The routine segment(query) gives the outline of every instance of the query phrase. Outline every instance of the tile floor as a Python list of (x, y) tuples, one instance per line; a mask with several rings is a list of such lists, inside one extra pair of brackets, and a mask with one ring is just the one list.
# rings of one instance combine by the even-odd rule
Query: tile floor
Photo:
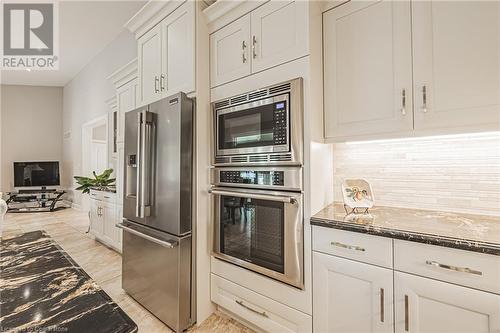
[[(86, 233), (89, 221), (86, 212), (70, 209), (65, 209), (50, 213), (13, 213), (7, 214), (0, 227), (0, 236), (8, 237), (36, 230), (45, 230), (105, 291), (137, 324), (140, 332), (149, 333), (172, 332), (163, 323), (143, 308), (123, 291), (121, 287), (121, 256), (116, 252), (95, 241), (92, 236)], [(190, 329), (189, 332), (200, 332), (249, 333), (254, 332), (234, 320), (219, 313), (215, 313), (202, 323)]]

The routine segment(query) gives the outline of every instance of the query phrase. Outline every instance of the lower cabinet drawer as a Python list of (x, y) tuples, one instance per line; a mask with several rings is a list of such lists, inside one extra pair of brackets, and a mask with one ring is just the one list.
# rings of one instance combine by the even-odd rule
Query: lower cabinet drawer
[(264, 331), (271, 332), (312, 332), (312, 318), (308, 315), (240, 286), (215, 274), (211, 274), (211, 300), (223, 308), (244, 319)]
[(463, 250), (399, 240), (394, 240), (394, 269), (399, 271), (406, 272), (439, 280), (453, 283), (495, 293), (500, 294), (500, 256), (490, 255)]
[(360, 233), (341, 230), (317, 226), (313, 226), (313, 250), (324, 253), (372, 264), (388, 268), (392, 268), (392, 251), (392, 239), (388, 238)]

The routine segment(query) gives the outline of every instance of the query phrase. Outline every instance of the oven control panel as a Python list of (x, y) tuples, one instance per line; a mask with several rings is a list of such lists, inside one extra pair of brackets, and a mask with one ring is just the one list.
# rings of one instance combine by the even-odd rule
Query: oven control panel
[(236, 171), (232, 170), (230, 171), (220, 171), (219, 181), (222, 183), (235, 184), (263, 185), (272, 186), (284, 186), (284, 171), (250, 171), (242, 170)]
[(287, 118), (286, 101), (282, 101), (280, 102), (274, 103), (274, 119), (273, 136), (273, 140), (275, 145), (282, 145), (287, 144)]

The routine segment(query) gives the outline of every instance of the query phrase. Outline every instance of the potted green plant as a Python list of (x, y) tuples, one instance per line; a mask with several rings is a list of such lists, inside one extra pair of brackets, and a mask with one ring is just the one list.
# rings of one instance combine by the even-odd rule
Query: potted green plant
[[(82, 194), (89, 194), (91, 189), (102, 190), (107, 190), (110, 186), (114, 184), (116, 178), (110, 178), (113, 171), (113, 169), (107, 169), (102, 173), (98, 175), (93, 170), (93, 178), (80, 176), (74, 176), (76, 181), (79, 186), (75, 190), (82, 191)], [(90, 222), (87, 232), (87, 234), (90, 230)], [(90, 220), (90, 210), (88, 214)]]
[(102, 173), (98, 175), (94, 170), (93, 173), (94, 178), (79, 176), (74, 176), (75, 179), (80, 186), (74, 189), (80, 191), (84, 194), (89, 194), (91, 189), (104, 190), (108, 189), (110, 186), (114, 185), (116, 178), (110, 178), (110, 177), (114, 169), (107, 169)]

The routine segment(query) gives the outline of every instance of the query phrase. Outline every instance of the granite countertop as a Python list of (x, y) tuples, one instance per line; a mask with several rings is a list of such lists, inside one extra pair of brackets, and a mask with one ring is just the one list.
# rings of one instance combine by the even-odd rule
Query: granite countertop
[(59, 332), (128, 333), (137, 332), (137, 326), (125, 313), (88, 275), (85, 271), (81, 268), (43, 231), (33, 231), (13, 238), (1, 239), (0, 250), (0, 331), (33, 332)]
[(311, 224), (314, 225), (370, 234), (386, 237), (448, 247), (496, 255), (500, 255), (500, 217), (476, 215), (390, 207), (374, 207), (369, 210), (369, 214), (347, 214), (341, 203), (330, 205), (311, 217)]

